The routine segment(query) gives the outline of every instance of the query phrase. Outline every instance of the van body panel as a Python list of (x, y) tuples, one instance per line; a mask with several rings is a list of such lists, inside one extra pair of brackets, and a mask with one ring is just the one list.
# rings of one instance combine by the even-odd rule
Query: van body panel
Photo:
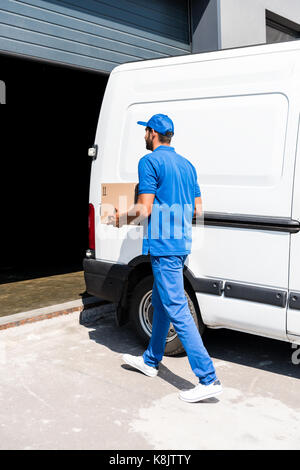
[(224, 280), (239, 281), (272, 287), (288, 289), (288, 266), (290, 233), (262, 230), (256, 230), (228, 227), (203, 226), (193, 228), (193, 238), (192, 253), (185, 262), (196, 276), (216, 277)]
[[(214, 327), (220, 326), (224, 327), (224, 318), (227, 318), (226, 323), (226, 328), (239, 330), (250, 333), (259, 334), (270, 337), (282, 340), (286, 340), (286, 333), (285, 329), (286, 325), (285, 320), (286, 309), (251, 301), (227, 298), (223, 296), (219, 297), (200, 293), (196, 293), (197, 298), (203, 321), (207, 326)], [(220, 300), (223, 302), (220, 308)]]
[[(290, 261), (289, 295), (287, 315), (287, 332), (290, 339), (295, 340), (294, 336), (298, 335), (300, 341), (300, 307), (299, 303), (300, 295), (300, 234), (299, 232), (291, 237)], [(295, 166), (295, 173), (293, 189), (292, 214), (294, 219), (300, 221), (300, 144), (299, 140), (300, 136), (300, 118), (299, 120), (297, 146), (297, 156)], [(300, 105), (300, 96), (297, 101)]]
[[(95, 140), (98, 147), (98, 157), (92, 164), (90, 192), (90, 202), (95, 206), (96, 259), (125, 265), (142, 253), (143, 226), (125, 226), (120, 229), (100, 223), (101, 183), (138, 182), (137, 163), (146, 153), (143, 127), (136, 124), (138, 120), (147, 120), (155, 113), (166, 113), (174, 120), (175, 132), (172, 144), (177, 152), (190, 160), (196, 168), (202, 197), (204, 213), (215, 213), (260, 219), (285, 220), (287, 226), (300, 221), (300, 172), (299, 155), (296, 166), (296, 156), (299, 122), (300, 41), (290, 43), (244, 48), (127, 64), (116, 67), (110, 77), (101, 109)], [(300, 254), (300, 232), (278, 227), (254, 229), (249, 226), (226, 226), (210, 224), (205, 219), (193, 228), (192, 251), (185, 262), (195, 278), (231, 282), (260, 289), (277, 289), (285, 294), (286, 302), (284, 306), (273, 305), (259, 301), (234, 298), (197, 292), (196, 295), (204, 323), (212, 327), (229, 327), (288, 341), (287, 331), (294, 335), (300, 335), (300, 310), (288, 308), (288, 296), (292, 289), (300, 294), (300, 270), (298, 261)]]

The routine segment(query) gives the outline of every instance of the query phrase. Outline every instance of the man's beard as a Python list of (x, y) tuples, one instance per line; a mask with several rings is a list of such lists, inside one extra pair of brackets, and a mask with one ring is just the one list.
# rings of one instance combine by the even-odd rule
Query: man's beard
[(153, 148), (153, 141), (150, 136), (146, 139), (146, 148), (147, 150), (151, 150), (152, 152)]

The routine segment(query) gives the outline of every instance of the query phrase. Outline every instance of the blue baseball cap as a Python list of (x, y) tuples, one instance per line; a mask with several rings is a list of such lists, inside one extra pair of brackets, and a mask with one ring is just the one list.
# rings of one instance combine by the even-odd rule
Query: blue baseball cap
[(148, 122), (138, 121), (137, 124), (152, 128), (152, 129), (161, 134), (164, 135), (168, 132), (170, 132), (174, 135), (174, 126), (173, 122), (167, 115), (161, 114), (156, 114), (151, 117)]

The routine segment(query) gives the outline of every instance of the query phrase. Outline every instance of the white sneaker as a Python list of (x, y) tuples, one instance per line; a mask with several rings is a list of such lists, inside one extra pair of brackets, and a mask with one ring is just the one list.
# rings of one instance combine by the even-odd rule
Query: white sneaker
[(221, 384), (219, 380), (217, 380), (212, 383), (208, 385), (204, 385), (200, 383), (192, 389), (185, 391), (181, 391), (179, 394), (179, 398), (184, 401), (189, 402), (197, 402), (209, 398), (213, 397), (222, 393), (223, 389)]
[(158, 372), (158, 369), (154, 367), (146, 365), (144, 361), (143, 356), (135, 356), (128, 354), (124, 354), (122, 357), (125, 363), (126, 363), (132, 367), (139, 370), (149, 377), (153, 377), (157, 376)]

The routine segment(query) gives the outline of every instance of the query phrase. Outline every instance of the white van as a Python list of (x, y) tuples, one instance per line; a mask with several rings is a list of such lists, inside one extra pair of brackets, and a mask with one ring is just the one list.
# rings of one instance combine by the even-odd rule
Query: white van
[[(110, 76), (102, 106), (94, 146), (90, 153), (93, 157), (90, 186), (90, 247), (83, 262), (87, 292), (117, 304), (117, 320), (120, 325), (131, 319), (139, 336), (148, 342), (151, 332), (152, 308), (151, 302), (152, 274), (149, 256), (142, 255), (143, 226), (127, 225), (119, 229), (100, 221), (101, 183), (138, 183), (138, 160), (146, 154), (143, 127), (136, 124), (138, 120), (146, 120), (156, 113), (168, 114), (174, 122), (175, 134), (171, 144), (177, 152), (191, 161), (196, 168), (203, 201), (204, 225), (194, 225), (192, 252), (187, 258), (184, 271), (185, 289), (191, 312), (202, 334), (203, 328), (227, 328), (300, 344), (300, 150), (299, 133), (300, 99), (300, 40), (287, 43), (257, 46), (124, 64), (115, 68)], [(171, 324), (165, 353), (171, 355), (182, 351), (182, 347)]]

